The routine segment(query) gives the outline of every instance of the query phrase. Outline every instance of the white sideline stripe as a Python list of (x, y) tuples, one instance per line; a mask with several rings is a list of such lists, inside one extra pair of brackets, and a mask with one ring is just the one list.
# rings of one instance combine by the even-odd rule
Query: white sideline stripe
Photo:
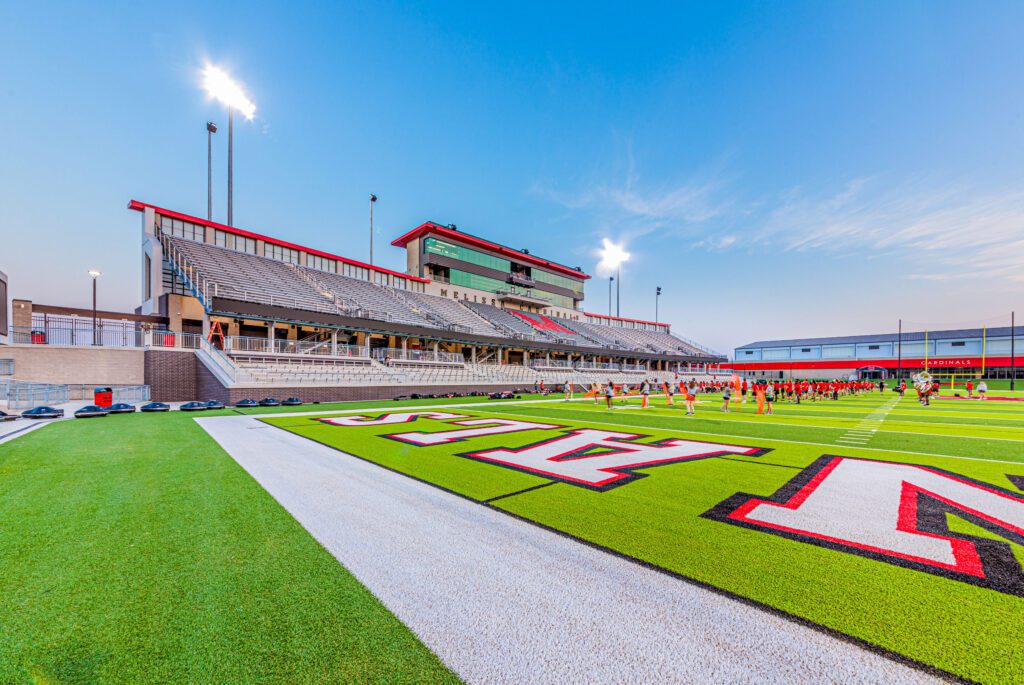
[[(766, 442), (785, 444), (797, 444), (835, 447), (835, 443), (803, 441), (746, 435), (741, 435), (691, 430), (656, 427), (652, 429), (659, 431), (701, 436), (705, 438), (712, 436), (722, 437), (754, 442), (759, 444)], [(1008, 460), (981, 458), (884, 448), (858, 447), (857, 449), (869, 451), (917, 455), (953, 459), (1020, 465), (1024, 462)], [(621, 431), (627, 431), (632, 428), (643, 428), (637, 425), (578, 419), (568, 419), (574, 421), (592, 424), (616, 427)], [(510, 412), (502, 412), (501, 416), (516, 416), (535, 420), (543, 418), (557, 421), (558, 417), (518, 414)]]
[(15, 421), (0, 423), (0, 444), (12, 441), (23, 436), (61, 419), (36, 420), (24, 419), (20, 419)]
[(468, 683), (667, 682), (846, 682), (933, 683), (938, 679), (834, 637), (577, 542), (248, 417), (208, 417), (195, 420), (294, 517), (458, 675)]

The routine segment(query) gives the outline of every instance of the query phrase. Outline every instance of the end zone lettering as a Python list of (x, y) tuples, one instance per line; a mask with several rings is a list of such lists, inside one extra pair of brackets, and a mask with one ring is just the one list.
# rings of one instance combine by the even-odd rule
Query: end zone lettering
[(506, 448), (465, 453), (457, 455), (546, 477), (579, 486), (602, 491), (621, 486), (643, 477), (636, 469), (729, 454), (758, 456), (768, 451), (763, 449), (680, 439), (666, 439), (651, 443), (641, 443), (636, 440), (650, 436), (593, 429), (567, 430), (560, 436), (514, 449)]
[(1007, 543), (950, 531), (946, 515), (953, 515), (1017, 544), (1024, 545), (1024, 496), (935, 467), (825, 455), (816, 461), (767, 499), (739, 492), (705, 513), (703, 517), (886, 562), (1024, 597), (1024, 571)]

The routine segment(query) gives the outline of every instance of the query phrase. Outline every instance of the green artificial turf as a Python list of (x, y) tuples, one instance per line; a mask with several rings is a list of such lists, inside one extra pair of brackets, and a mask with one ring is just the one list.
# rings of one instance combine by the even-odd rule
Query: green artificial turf
[(130, 415), (56, 423), (0, 446), (0, 683), (323, 683), (458, 682), (456, 677), (212, 440), (186, 414)]
[[(1024, 475), (1024, 442), (1015, 438), (1024, 430), (1024, 404), (945, 402), (923, 408), (909, 397), (889, 408), (889, 394), (796, 405), (779, 404), (775, 416), (757, 416), (753, 404), (737, 405), (729, 415), (718, 412), (719, 397), (706, 397), (695, 418), (684, 418), (679, 408), (666, 408), (660, 397), (651, 409), (639, 410), (635, 400), (611, 412), (588, 401), (571, 403), (495, 404), (456, 410), (473, 417), (502, 417), (556, 424), (570, 428), (590, 427), (646, 434), (650, 440), (676, 437), (770, 448), (765, 456), (714, 458), (644, 468), (646, 477), (603, 493), (462, 457), (458, 453), (500, 447), (515, 448), (554, 436), (542, 430), (474, 438), (463, 443), (417, 447), (381, 437), (387, 434), (454, 429), (445, 422), (423, 419), (407, 424), (348, 427), (329, 426), (306, 417), (271, 418), (267, 422), (456, 492), (565, 533), (784, 612), (967, 679), (997, 683), (1024, 682), (1024, 598), (921, 571), (712, 520), (700, 515), (738, 492), (769, 496), (824, 453), (935, 466), (1013, 490), (1007, 475)], [(862, 447), (841, 442), (849, 429), (881, 408), (887, 410), (877, 432)], [(964, 533), (977, 529), (959, 518), (953, 528)], [(1017, 559), (1024, 559), (1024, 549), (1012, 544)]]

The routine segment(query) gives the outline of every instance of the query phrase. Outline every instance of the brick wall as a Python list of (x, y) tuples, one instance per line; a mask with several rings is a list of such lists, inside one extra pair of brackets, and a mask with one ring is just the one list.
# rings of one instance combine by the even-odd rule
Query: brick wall
[(145, 383), (151, 387), (151, 396), (154, 401), (185, 401), (197, 399), (197, 368), (202, 365), (191, 350), (146, 350), (145, 355)]
[(144, 366), (143, 351), (138, 349), (95, 347), (66, 347), (46, 345), (11, 345), (3, 347), (3, 356), (14, 360), (14, 378), (21, 381), (61, 384), (112, 385), (135, 385), (144, 383)]

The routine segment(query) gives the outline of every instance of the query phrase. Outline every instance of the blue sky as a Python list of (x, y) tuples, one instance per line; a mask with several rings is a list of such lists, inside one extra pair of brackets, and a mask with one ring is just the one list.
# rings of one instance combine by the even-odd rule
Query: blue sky
[[(198, 72), (206, 60), (223, 66), (244, 83), (258, 107), (255, 121), (235, 124), (235, 225), (365, 260), (368, 195), (376, 192), (377, 262), (401, 270), (405, 260), (389, 239), (425, 220), (437, 220), (592, 272), (602, 237), (625, 241), (634, 259), (623, 272), (622, 315), (653, 319), (655, 286), (663, 286), (659, 315), (681, 334), (725, 351), (753, 339), (875, 332), (894, 328), (897, 318), (924, 325), (999, 323), (1024, 299), (1024, 4), (990, 2), (722, 3), (643, 5), (516, 3), (217, 4), (9, 3), (0, 4), (0, 62), (7, 68), (0, 89), (0, 269), (10, 275), (12, 295), (54, 304), (88, 305), (88, 268), (101, 268), (101, 307), (130, 310), (138, 304), (138, 215), (124, 207), (133, 198), (199, 215), (206, 214), (205, 120), (226, 126), (226, 116), (199, 89)], [(225, 219), (226, 135), (216, 135), (214, 219)], [(607, 312), (607, 281), (596, 277), (588, 289), (587, 310)]]

